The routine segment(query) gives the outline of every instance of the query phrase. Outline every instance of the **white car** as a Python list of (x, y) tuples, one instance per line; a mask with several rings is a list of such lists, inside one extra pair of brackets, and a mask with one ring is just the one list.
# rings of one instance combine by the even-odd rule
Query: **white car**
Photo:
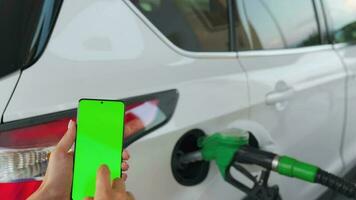
[[(0, 2), (0, 111), (1, 115), (0, 134), (0, 200), (24, 199), (38, 187), (46, 168), (47, 154), (63, 135), (69, 118), (75, 118), (77, 102), (81, 98), (125, 99), (128, 106), (126, 114), (126, 144), (131, 154), (128, 188), (139, 199), (235, 200), (244, 198), (245, 194), (225, 181), (214, 163), (197, 162), (183, 169), (175, 169), (171, 162), (176, 149), (187, 152), (196, 150), (195, 139), (200, 135), (236, 129), (249, 131), (256, 144), (262, 149), (292, 156), (317, 165), (340, 176), (350, 171), (356, 164), (356, 27), (356, 1), (352, 0), (113, 0), (40, 1), (32, 0), (21, 1), (6, 0)], [(282, 199), (315, 199), (325, 192), (327, 188), (273, 174), (269, 185), (278, 185)], [(259, 169), (249, 166), (247, 170), (258, 174)], [(246, 181), (240, 173), (236, 178)]]

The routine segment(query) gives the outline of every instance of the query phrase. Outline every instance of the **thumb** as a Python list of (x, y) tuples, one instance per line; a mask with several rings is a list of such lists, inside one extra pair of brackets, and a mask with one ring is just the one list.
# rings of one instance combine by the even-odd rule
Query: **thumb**
[(111, 192), (111, 183), (110, 172), (109, 168), (105, 165), (101, 165), (103, 166), (100, 166), (97, 172), (96, 182), (96, 186), (95, 199), (99, 199), (107, 197), (109, 197)]

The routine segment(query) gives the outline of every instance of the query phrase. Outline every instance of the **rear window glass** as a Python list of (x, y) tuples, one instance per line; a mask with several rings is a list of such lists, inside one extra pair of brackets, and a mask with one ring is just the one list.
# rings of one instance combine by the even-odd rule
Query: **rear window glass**
[(225, 0), (138, 0), (131, 0), (138, 9), (174, 44), (181, 48), (191, 51), (202, 52), (216, 52), (229, 51), (229, 41), (228, 32), (229, 28), (227, 1)]
[(0, 0), (0, 77), (7, 75), (19, 69), (27, 67), (37, 60), (43, 51), (53, 28), (56, 17), (58, 14), (62, 0)]
[(316, 15), (313, 2), (312, 0), (237, 0), (239, 18), (238, 19), (241, 24), (238, 28), (243, 30), (237, 30), (239, 43), (239, 50), (258, 50), (277, 49), (296, 48), (317, 45), (321, 44), (320, 37)]
[(329, 9), (328, 10), (331, 17), (331, 21), (333, 28), (333, 34), (332, 32), (333, 38), (335, 43), (355, 43), (356, 41), (356, 1), (354, 0), (324, 0), (324, 1)]

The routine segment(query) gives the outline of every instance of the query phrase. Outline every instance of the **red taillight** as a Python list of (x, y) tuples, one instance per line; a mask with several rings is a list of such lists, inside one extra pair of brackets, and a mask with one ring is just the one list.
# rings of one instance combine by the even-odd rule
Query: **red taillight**
[[(70, 119), (75, 119), (75, 110), (64, 117), (63, 116), (53, 119), (53, 114), (50, 115), (53, 120), (46, 120), (42, 115), (41, 119), (45, 119), (41, 124), (39, 120), (26, 120), (27, 124), (19, 123), (18, 128), (12, 128), (16, 122), (12, 123), (9, 129), (0, 127), (0, 200), (18, 200), (25, 199), (39, 187), (40, 181), (46, 170), (48, 160), (47, 155), (64, 134), (67, 128), (67, 124)], [(152, 98), (146, 98), (140, 101), (140, 98), (130, 99), (126, 105), (125, 122), (125, 131), (126, 145), (132, 142), (166, 121), (172, 114), (176, 103), (177, 93), (174, 91), (168, 91), (169, 97), (173, 94), (173, 99), (159, 93)], [(167, 103), (172, 104), (172, 109), (167, 109)], [(162, 104), (166, 105), (161, 108)]]
[(37, 190), (40, 185), (42, 181), (39, 181), (34, 180), (30, 181), (21, 182), (7, 183), (0, 183), (0, 189), (1, 199), (10, 200), (20, 200), (27, 199), (33, 192)]
[(20, 148), (22, 149), (27, 148), (42, 147), (46, 147), (51, 146), (56, 144), (63, 135), (67, 128), (67, 124), (70, 119), (75, 120), (75, 118), (64, 118), (52, 121), (46, 123), (17, 129), (6, 131), (0, 132), (0, 147), (12, 148), (16, 149)]
[(142, 130), (151, 126), (155, 124), (155, 120), (159, 120), (160, 114), (162, 114), (158, 106), (159, 102), (159, 100), (150, 100), (152, 101), (147, 101), (142, 103), (130, 106), (127, 106), (126, 112), (125, 115), (125, 138), (129, 137)]

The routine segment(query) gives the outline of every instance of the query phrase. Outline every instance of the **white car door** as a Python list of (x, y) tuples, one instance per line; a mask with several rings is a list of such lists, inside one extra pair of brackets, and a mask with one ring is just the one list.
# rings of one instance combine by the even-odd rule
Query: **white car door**
[[(237, 6), (246, 36), (242, 38), (249, 41), (240, 45), (241, 52), (238, 53), (238, 57), (246, 71), (249, 79), (251, 111), (251, 120), (256, 122), (269, 134), (280, 153), (290, 155), (315, 164), (329, 171), (339, 174), (343, 167), (340, 151), (344, 120), (345, 102), (345, 83), (346, 73), (337, 55), (331, 45), (321, 45), (320, 31), (322, 27), (318, 26), (314, 9), (313, 1), (307, 0), (292, 1), (278, 0), (241, 0)], [(279, 183), (283, 199), (314, 199), (323, 192), (322, 187), (287, 178), (279, 178)]]
[(347, 70), (348, 75), (347, 84), (347, 114), (345, 124), (346, 126), (343, 141), (342, 155), (346, 165), (345, 172), (347, 172), (355, 166), (356, 162), (356, 127), (355, 123), (356, 119), (356, 44), (355, 46), (356, 38), (356, 1), (342, 0), (323, 0), (329, 17), (329, 26), (334, 34), (330, 36), (333, 43), (335, 43), (334, 47), (342, 60)]

